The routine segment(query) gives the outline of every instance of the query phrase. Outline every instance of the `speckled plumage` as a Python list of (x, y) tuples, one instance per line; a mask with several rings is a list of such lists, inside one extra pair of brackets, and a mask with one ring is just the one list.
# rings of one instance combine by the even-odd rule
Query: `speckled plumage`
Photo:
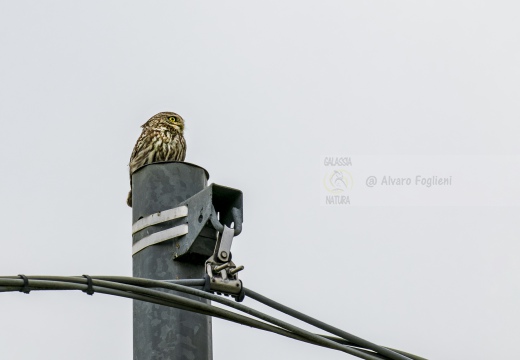
[[(139, 168), (147, 164), (164, 161), (184, 161), (186, 153), (186, 143), (183, 136), (184, 126), (184, 121), (180, 115), (172, 112), (162, 112), (155, 115), (142, 125), (143, 130), (135, 145), (131, 155), (129, 166), (130, 178), (130, 185), (132, 186), (132, 174)], [(128, 194), (127, 202), (128, 206), (132, 207), (132, 188)]]

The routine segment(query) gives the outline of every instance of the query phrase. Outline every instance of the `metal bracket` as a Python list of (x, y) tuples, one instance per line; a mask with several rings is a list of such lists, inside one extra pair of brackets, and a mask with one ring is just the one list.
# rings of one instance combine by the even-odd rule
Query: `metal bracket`
[(219, 294), (229, 295), (234, 297), (236, 301), (240, 302), (244, 299), (245, 293), (241, 280), (238, 279), (238, 272), (244, 269), (244, 266), (236, 266), (231, 260), (231, 247), (235, 229), (231, 229), (226, 225), (224, 225), (216, 243), (213, 255), (205, 262), (206, 274), (205, 276), (206, 280), (205, 290)]
[(206, 188), (180, 204), (188, 206), (188, 214), (187, 218), (188, 228), (188, 232), (185, 236), (181, 237), (177, 243), (178, 247), (175, 252), (176, 258), (193, 254), (198, 255), (206, 259), (213, 254), (215, 247), (216, 241), (218, 241), (217, 231), (222, 232), (223, 226), (234, 227), (234, 236), (239, 235), (242, 229), (243, 215), (243, 193), (239, 190), (215, 184), (211, 184)]
[[(173, 244), (173, 259), (179, 259), (186, 257), (198, 257), (202, 262), (214, 253), (215, 245), (219, 239), (217, 232), (222, 233), (225, 225), (229, 228), (233, 226), (233, 235), (238, 236), (242, 230), (243, 214), (243, 193), (239, 190), (215, 184), (211, 185), (179, 204), (176, 208), (152, 214), (140, 219), (134, 223), (132, 232), (134, 241), (133, 254), (144, 249), (148, 246), (169, 240), (175, 240)], [(224, 245), (229, 253), (231, 242), (228, 246), (225, 240)]]

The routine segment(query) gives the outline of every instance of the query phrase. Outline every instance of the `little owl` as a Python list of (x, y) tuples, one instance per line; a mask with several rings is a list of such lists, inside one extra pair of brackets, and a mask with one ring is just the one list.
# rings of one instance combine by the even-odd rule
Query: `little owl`
[[(131, 155), (129, 166), (130, 178), (130, 185), (132, 186), (132, 174), (141, 167), (147, 164), (164, 161), (184, 161), (186, 152), (186, 143), (183, 136), (184, 124), (183, 118), (178, 114), (171, 112), (162, 112), (153, 116), (142, 126), (143, 130), (135, 145)], [(128, 194), (127, 202), (128, 206), (132, 207), (132, 188)]]

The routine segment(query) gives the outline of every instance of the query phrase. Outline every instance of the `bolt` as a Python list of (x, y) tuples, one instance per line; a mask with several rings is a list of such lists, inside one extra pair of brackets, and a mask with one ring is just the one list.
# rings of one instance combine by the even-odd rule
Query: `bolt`
[(222, 251), (220, 255), (221, 255), (222, 258), (227, 258), (228, 255), (226, 251)]
[(242, 265), (240, 266), (239, 266), (229, 271), (230, 274), (233, 275), (244, 269), (244, 266)]
[(214, 272), (219, 272), (229, 267), (230, 265), (229, 263), (225, 263), (219, 266), (215, 266), (213, 269)]

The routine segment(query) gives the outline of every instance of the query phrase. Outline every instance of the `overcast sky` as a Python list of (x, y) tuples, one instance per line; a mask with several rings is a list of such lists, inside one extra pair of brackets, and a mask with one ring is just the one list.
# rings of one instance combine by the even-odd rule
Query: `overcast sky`
[[(99, 275), (131, 275), (131, 210), (125, 202), (129, 188), (127, 163), (142, 123), (159, 111), (174, 111), (185, 117), (188, 148), (186, 160), (208, 169), (211, 181), (244, 191), (244, 230), (234, 243), (234, 261), (247, 267), (240, 275), (247, 287), (370, 341), (437, 360), (514, 358), (520, 330), (519, 250), (520, 216), (518, 190), (498, 205), (487, 197), (483, 203), (464, 201), (484, 197), (504, 179), (518, 179), (520, 70), (518, 3), (511, 1), (299, 1), (226, 1), (118, 1), (79, 2), (63, 1), (0, 1), (0, 161), (2, 168), (0, 179), (0, 274)], [(130, 300), (97, 294), (91, 297), (79, 292), (0, 293), (0, 345), (2, 359), (132, 359), (132, 305)], [(447, 176), (456, 168), (470, 178), (476, 173), (484, 185), (470, 188), (470, 181), (449, 189), (455, 197), (466, 191), (464, 199), (454, 204), (435, 203), (422, 188), (412, 204), (395, 194), (395, 203), (323, 205), (323, 156), (352, 157), (354, 185), (365, 185), (354, 173), (357, 155), (383, 160), (393, 158), (410, 174), (438, 170), (406, 168), (406, 157), (441, 156), (449, 166), (438, 171)], [(350, 356), (216, 319), (213, 326), (214, 359), (344, 359)], [(395, 175), (389, 169), (375, 168), (383, 175)], [(474, 165), (465, 174), (465, 159)]]

